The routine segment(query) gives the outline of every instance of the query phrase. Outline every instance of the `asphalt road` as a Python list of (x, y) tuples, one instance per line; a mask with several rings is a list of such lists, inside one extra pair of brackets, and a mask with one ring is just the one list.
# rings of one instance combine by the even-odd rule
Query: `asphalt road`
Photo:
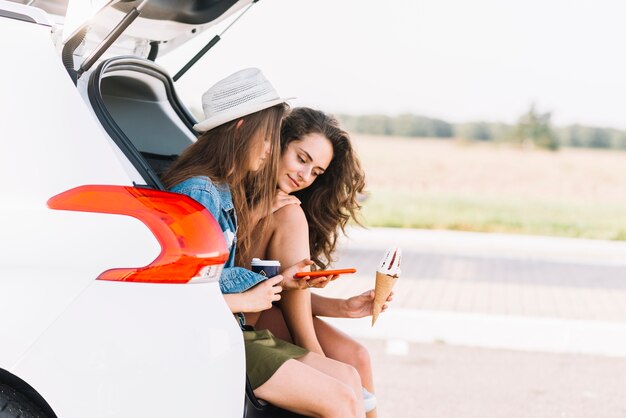
[[(394, 288), (396, 295), (387, 315), (372, 328), (359, 320), (340, 320), (335, 323), (368, 347), (373, 360), (380, 417), (471, 418), (626, 417), (626, 302), (626, 243), (535, 237), (411, 230), (374, 229), (366, 231), (354, 229), (351, 241), (345, 241), (338, 254), (337, 267), (355, 267), (360, 272), (352, 277), (343, 277), (320, 292), (333, 297), (346, 297), (373, 286), (373, 273), (387, 245), (398, 244), (403, 248), (402, 276)], [(408, 336), (429, 327), (451, 337), (426, 344)], [(552, 344), (554, 338), (558, 339), (559, 324), (571, 330), (561, 339), (568, 344)], [(553, 352), (523, 351), (517, 347), (526, 346), (551, 347)], [(496, 340), (506, 349), (481, 344)], [(448, 341), (461, 341), (472, 346), (451, 345)], [(400, 332), (390, 330), (401, 323)], [(603, 349), (620, 346), (618, 350)]]
[(402, 341), (361, 340), (370, 350), (375, 370), (379, 418), (460, 418), (515, 418), (519, 417), (546, 418), (564, 417), (575, 418), (603, 417), (601, 418), (626, 417), (626, 398), (623, 391), (626, 386), (626, 359), (584, 355), (535, 353), (519, 351), (456, 347), (440, 344), (413, 344)]

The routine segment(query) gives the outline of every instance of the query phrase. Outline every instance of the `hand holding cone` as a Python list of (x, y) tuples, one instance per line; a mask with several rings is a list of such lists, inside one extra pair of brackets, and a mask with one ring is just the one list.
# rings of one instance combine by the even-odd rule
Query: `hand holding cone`
[(379, 268), (376, 272), (375, 297), (374, 297), (372, 317), (372, 326), (373, 326), (382, 310), (382, 308), (390, 294), (395, 283), (399, 277), (401, 272), (400, 268), (402, 252), (400, 248), (396, 247), (388, 249), (380, 264)]

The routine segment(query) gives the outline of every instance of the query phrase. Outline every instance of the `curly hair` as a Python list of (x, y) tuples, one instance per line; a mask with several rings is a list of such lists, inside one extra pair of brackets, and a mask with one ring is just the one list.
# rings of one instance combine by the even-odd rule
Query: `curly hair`
[(294, 108), (284, 120), (281, 129), (281, 149), (284, 151), (290, 142), (300, 140), (307, 134), (321, 134), (329, 140), (333, 148), (333, 157), (327, 169), (308, 187), (292, 194), (301, 200), (301, 206), (307, 218), (309, 229), (310, 256), (318, 268), (324, 269), (334, 261), (332, 255), (336, 248), (339, 231), (345, 234), (345, 226), (351, 218), (359, 224), (358, 213), (361, 207), (358, 198), (365, 188), (365, 176), (359, 160), (352, 146), (349, 134), (341, 128), (336, 118), (321, 111), (304, 107)]

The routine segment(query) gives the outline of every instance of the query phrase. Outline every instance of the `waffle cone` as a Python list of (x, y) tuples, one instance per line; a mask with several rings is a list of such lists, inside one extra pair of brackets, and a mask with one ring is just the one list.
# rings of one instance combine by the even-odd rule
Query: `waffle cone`
[(391, 292), (394, 285), (398, 278), (399, 277), (393, 277), (377, 271), (376, 274), (375, 295), (373, 305), (372, 322), (372, 326), (373, 326), (382, 310), (382, 308)]

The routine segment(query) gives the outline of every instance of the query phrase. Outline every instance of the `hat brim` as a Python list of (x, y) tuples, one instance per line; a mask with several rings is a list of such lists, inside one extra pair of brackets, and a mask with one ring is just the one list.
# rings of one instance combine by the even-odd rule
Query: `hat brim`
[(295, 97), (290, 97), (288, 98), (279, 98), (265, 102), (252, 105), (245, 110), (240, 109), (230, 112), (226, 112), (204, 120), (194, 125), (193, 129), (198, 132), (205, 132), (223, 124), (259, 111), (272, 107), (281, 103), (285, 103), (289, 100), (295, 99)]

